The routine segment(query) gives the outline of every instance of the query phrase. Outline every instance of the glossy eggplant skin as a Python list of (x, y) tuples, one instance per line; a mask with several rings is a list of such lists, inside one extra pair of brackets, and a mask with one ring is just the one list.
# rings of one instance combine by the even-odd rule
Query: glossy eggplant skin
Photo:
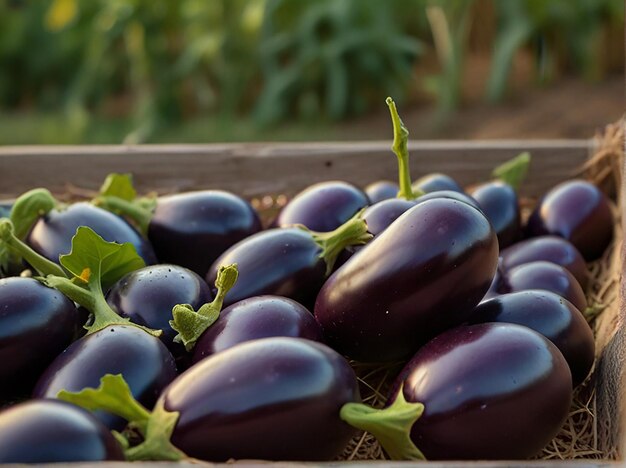
[(588, 182), (580, 180), (573, 180), (558, 185), (546, 194), (530, 216), (527, 226), (527, 234), (531, 237), (548, 234), (560, 236), (571, 242), (579, 251), (588, 262), (600, 257), (610, 242), (613, 236), (614, 221), (609, 202), (606, 196), (594, 185)]
[(491, 284), (498, 263), (498, 250), (497, 239), (488, 221), (479, 211), (465, 203), (448, 199), (435, 199), (417, 205), (405, 213), (335, 272), (325, 283), (316, 300), (315, 315), (322, 327), (325, 339), (332, 347), (356, 360), (373, 362), (392, 361), (408, 357), (421, 345), (443, 330), (463, 322), (469, 313), (483, 297)]
[(9, 407), (0, 413), (0, 463), (39, 463), (78, 462), (114, 460), (125, 460), (122, 449), (109, 430), (87, 411), (71, 404), (55, 400), (33, 400)]
[[(53, 361), (40, 378), (33, 392), (33, 398), (55, 398), (60, 390), (76, 392), (88, 387), (95, 388), (99, 386), (101, 377), (107, 374), (122, 374), (129, 386), (135, 398), (145, 406), (151, 408), (164, 388), (178, 375), (173, 357), (162, 342), (139, 328), (131, 325), (112, 325), (76, 341)], [(108, 428), (117, 429), (124, 426), (119, 418), (98, 411), (97, 416)]]
[(174, 356), (179, 357), (185, 353), (184, 348), (181, 344), (172, 342), (177, 332), (171, 328), (169, 322), (172, 318), (172, 308), (178, 304), (191, 304), (195, 310), (212, 300), (211, 290), (203, 279), (191, 270), (180, 266), (163, 264), (143, 268), (130, 273), (122, 278), (111, 287), (106, 297), (108, 303), (115, 312), (124, 317), (129, 317), (133, 323), (164, 331), (160, 338)]
[(243, 343), (203, 360), (184, 373), (167, 388), (160, 399), (166, 410), (181, 412), (171, 439), (173, 444), (190, 456), (209, 461), (224, 461), (230, 459), (296, 460), (330, 460), (339, 455), (356, 431), (340, 419), (339, 412), (344, 403), (361, 401), (354, 372), (345, 359), (327, 346), (308, 340), (296, 338), (269, 338)]
[(169, 263), (186, 267), (203, 277), (214, 260), (232, 245), (262, 229), (261, 223), (257, 213), (248, 202), (230, 192), (215, 190), (206, 190), (160, 197), (148, 229), (148, 236), (154, 247), (157, 257), (161, 263)]
[(360, 210), (370, 204), (368, 197), (362, 190), (351, 184), (340, 181), (329, 181), (315, 184), (305, 189), (288, 202), (286, 206), (282, 209), (274, 223), (275, 227), (286, 227), (301, 224), (313, 231), (320, 232), (329, 232), (339, 227), (351, 218)]
[(319, 257), (321, 250), (307, 231), (296, 228), (277, 228), (258, 233), (236, 244), (226, 251), (213, 263), (206, 276), (206, 282), (210, 285), (214, 285), (220, 266), (237, 263), (239, 275), (236, 283), (225, 297), (224, 305), (227, 306), (251, 297), (263, 295), (275, 295), (291, 298), (308, 307), (314, 300), (325, 279), (326, 263)]
[(384, 180), (380, 180), (372, 183), (368, 185), (364, 188), (364, 191), (371, 203), (373, 205), (384, 200), (396, 198), (399, 190), (398, 184), (393, 182)]
[(395, 198), (376, 203), (365, 209), (363, 213), (363, 217), (367, 224), (368, 232), (376, 236), (381, 233), (399, 217), (404, 213), (415, 206), (416, 202)]
[(479, 204), (483, 212), (488, 218), (497, 234), (500, 249), (505, 248), (515, 243), (522, 237), (520, 208), (518, 198), (516, 192), (510, 185), (500, 181), (495, 181), (482, 184), (472, 189), (469, 193)]
[(560, 237), (554, 236), (540, 236), (519, 242), (501, 251), (500, 255), (502, 259), (502, 268), (506, 271), (523, 264), (538, 261), (547, 261), (561, 266), (567, 269), (578, 281), (583, 289), (586, 289), (589, 278), (589, 273), (584, 259), (575, 246), (568, 241)]
[(570, 302), (580, 311), (585, 311), (588, 305), (584, 292), (575, 277), (566, 269), (558, 265), (549, 262), (539, 261), (524, 264), (514, 268), (507, 272), (504, 280), (501, 286), (500, 293), (515, 292), (533, 289), (547, 290), (557, 294)]
[(415, 181), (412, 185), (413, 188), (428, 193), (438, 191), (452, 191), (461, 193), (465, 193), (463, 189), (452, 177), (439, 173), (432, 173), (424, 176)]
[(474, 309), (468, 322), (473, 324), (490, 322), (513, 323), (529, 327), (547, 338), (557, 346), (569, 364), (574, 386), (580, 384), (588, 375), (594, 362), (595, 346), (593, 334), (591, 329), (581, 312), (565, 299), (552, 292), (540, 290), (528, 290), (503, 295), (481, 303)]
[(321, 329), (309, 310), (295, 301), (284, 297), (267, 295), (245, 299), (222, 310), (217, 321), (206, 330), (197, 342), (194, 348), (192, 362), (196, 363), (209, 356), (233, 347), (240, 343), (257, 339), (282, 336), (308, 339), (319, 342), (323, 341)]
[(70, 205), (67, 209), (61, 211), (53, 210), (38, 220), (26, 238), (26, 242), (36, 251), (50, 260), (58, 263), (60, 254), (68, 254), (71, 249), (71, 240), (79, 226), (86, 226), (92, 229), (105, 240), (109, 242), (123, 243), (130, 242), (147, 264), (156, 264), (156, 258), (151, 244), (141, 236), (138, 232), (119, 216), (88, 203), (83, 202)]
[(437, 337), (419, 350), (406, 366), (393, 386), (392, 402), (401, 387), (406, 401), (424, 403), (424, 413), (411, 428), (411, 438), (428, 460), (523, 459), (533, 456), (557, 434), (568, 414), (572, 397), (572, 379), (567, 363), (558, 349), (547, 339), (529, 328), (513, 324), (489, 323), (455, 328)]
[(84, 323), (73, 302), (57, 291), (45, 286), (33, 278), (12, 277), (0, 280), (0, 394), (8, 395), (14, 392), (29, 392), (41, 373), (75, 338)]

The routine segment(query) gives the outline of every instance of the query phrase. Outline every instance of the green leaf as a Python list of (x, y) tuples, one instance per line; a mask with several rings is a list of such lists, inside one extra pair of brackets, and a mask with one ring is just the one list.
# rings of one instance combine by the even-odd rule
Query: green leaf
[(138, 402), (135, 399), (128, 385), (121, 374), (114, 375), (107, 374), (101, 378), (99, 387), (95, 388), (86, 388), (78, 392), (69, 392), (65, 390), (61, 390), (56, 397), (61, 400), (66, 401), (91, 411), (103, 410), (123, 418), (127, 421), (135, 424), (140, 428), (146, 428), (150, 416), (150, 412)]
[(136, 191), (133, 185), (131, 174), (110, 173), (106, 178), (99, 192), (101, 196), (114, 196), (127, 201), (134, 201), (137, 195)]
[(27, 192), (17, 198), (12, 208), (10, 218), (14, 227), (14, 233), (18, 239), (23, 240), (37, 220), (51, 211), (57, 206), (57, 202), (48, 189), (38, 188)]
[(119, 244), (105, 241), (89, 227), (80, 226), (72, 240), (72, 248), (70, 254), (60, 256), (60, 264), (65, 268), (79, 281), (92, 285), (101, 285), (103, 291), (126, 274), (145, 266), (143, 259), (138, 255), (133, 245), (129, 243)]
[(425, 460), (424, 456), (411, 439), (410, 435), (412, 426), (421, 416), (424, 410), (424, 405), (420, 403), (413, 403), (407, 402), (401, 388), (398, 392), (396, 399), (391, 406), (381, 409), (376, 409), (361, 403), (347, 403), (340, 409), (340, 418), (354, 427), (372, 433), (392, 460)]
[(520, 186), (527, 174), (531, 160), (531, 156), (529, 152), (523, 152), (514, 158), (496, 167), (492, 172), (492, 176), (496, 179), (500, 180), (512, 186), (517, 192)]

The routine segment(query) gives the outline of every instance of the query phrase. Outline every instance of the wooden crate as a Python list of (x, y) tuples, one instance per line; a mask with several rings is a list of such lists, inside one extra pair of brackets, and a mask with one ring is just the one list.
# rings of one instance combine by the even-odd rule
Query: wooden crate
[[(379, 179), (396, 180), (395, 156), (390, 152), (390, 142), (348, 142), (344, 143), (281, 143), (186, 145), (12, 147), (0, 148), (0, 199), (9, 199), (29, 189), (41, 186), (49, 188), (53, 193), (64, 193), (77, 187), (96, 190), (109, 172), (132, 172), (139, 192), (153, 191), (166, 192), (211, 188), (230, 190), (252, 200), (282, 194), (289, 196), (315, 182), (334, 179), (346, 180), (361, 186)], [(489, 179), (491, 168), (523, 151), (531, 151), (533, 158), (529, 175), (521, 190), (521, 195), (536, 198), (558, 182), (571, 178), (593, 152), (596, 144), (591, 140), (543, 140), (539, 141), (474, 141), (436, 142), (426, 141), (409, 143), (413, 177), (436, 171), (449, 173), (464, 185)], [(626, 346), (623, 320), (626, 283), (622, 278), (619, 287), (619, 297), (602, 316), (599, 326), (603, 328), (601, 348), (596, 365), (597, 421), (603, 429), (602, 447), (621, 449), (624, 442), (623, 425), (626, 393), (622, 384)], [(543, 461), (506, 462), (506, 466), (619, 466), (619, 461), (582, 460), (561, 462)], [(464, 466), (501, 466), (503, 462), (429, 463), (436, 467)], [(617, 268), (624, 272), (624, 256), (620, 246), (613, 251)], [(355, 462), (352, 466), (386, 466), (390, 463), (371, 463)], [(165, 463), (160, 466), (183, 466)], [(289, 466), (293, 464), (280, 463), (276, 466)], [(396, 463), (403, 467), (411, 463)], [(619, 205), (625, 206), (623, 198)], [(80, 466), (103, 466), (90, 464)]]

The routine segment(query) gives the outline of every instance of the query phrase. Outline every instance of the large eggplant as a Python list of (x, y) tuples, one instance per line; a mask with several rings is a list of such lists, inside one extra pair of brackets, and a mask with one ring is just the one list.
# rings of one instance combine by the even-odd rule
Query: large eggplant
[(463, 322), (471, 310), (483, 297), (491, 284), (498, 262), (498, 246), (496, 236), (489, 222), (481, 212), (465, 203), (450, 199), (434, 199), (419, 204), (405, 213), (383, 232), (335, 272), (325, 283), (316, 300), (315, 315), (322, 327), (326, 341), (342, 353), (360, 361), (390, 361), (407, 357), (428, 340), (445, 329)]
[(225, 461), (231, 458), (240, 459), (290, 460), (330, 460), (337, 456), (356, 432), (339, 418), (340, 410), (345, 403), (361, 401), (354, 372), (344, 358), (326, 346), (312, 341), (295, 338), (268, 338), (241, 344), (203, 360), (176, 379), (163, 393), (157, 405), (180, 414), (171, 439), (173, 444), (189, 456), (210, 461)]

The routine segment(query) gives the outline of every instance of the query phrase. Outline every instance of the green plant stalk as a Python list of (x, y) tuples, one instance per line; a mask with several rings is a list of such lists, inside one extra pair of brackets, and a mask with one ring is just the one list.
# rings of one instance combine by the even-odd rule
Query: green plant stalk
[(153, 213), (149, 210), (133, 202), (114, 196), (101, 196), (94, 199), (93, 203), (97, 206), (125, 217), (129, 218), (135, 222), (144, 236), (146, 236), (148, 232)]

